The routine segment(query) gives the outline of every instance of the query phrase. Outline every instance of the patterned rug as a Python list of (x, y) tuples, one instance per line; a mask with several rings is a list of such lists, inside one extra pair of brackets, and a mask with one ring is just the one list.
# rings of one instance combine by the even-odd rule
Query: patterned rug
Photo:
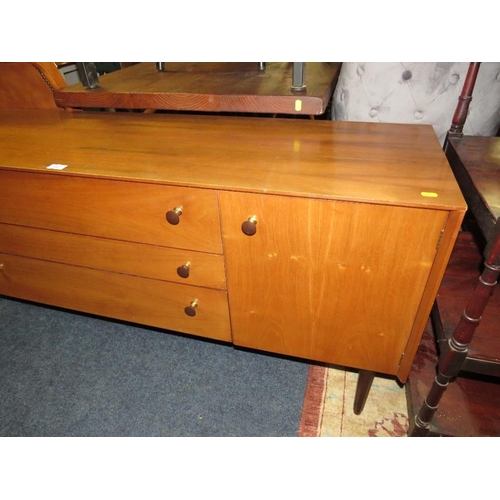
[(408, 429), (407, 404), (404, 386), (400, 385), (394, 378), (375, 377), (363, 411), (360, 415), (355, 415), (352, 409), (358, 376), (357, 372), (334, 367), (311, 366), (308, 381), (299, 431), (299, 437), (406, 437)]

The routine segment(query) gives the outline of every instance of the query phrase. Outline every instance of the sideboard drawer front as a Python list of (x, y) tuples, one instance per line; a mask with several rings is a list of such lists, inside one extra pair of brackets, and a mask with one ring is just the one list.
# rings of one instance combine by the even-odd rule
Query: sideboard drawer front
[[(2, 170), (0, 174), (0, 222), (116, 239), (221, 254), (222, 250), (216, 191), (144, 183), (72, 176), (61, 173), (39, 173)], [(166, 213), (182, 206), (182, 213), (177, 224), (167, 222)]]
[[(0, 253), (0, 294), (103, 316), (201, 336), (223, 341), (231, 341), (229, 317), (226, 292), (90, 269)], [(185, 311), (196, 300), (195, 316), (186, 315)]]
[(101, 238), (0, 223), (0, 252), (39, 259), (150, 278), (218, 289), (226, 289), (224, 264), (222, 255), (205, 253)]

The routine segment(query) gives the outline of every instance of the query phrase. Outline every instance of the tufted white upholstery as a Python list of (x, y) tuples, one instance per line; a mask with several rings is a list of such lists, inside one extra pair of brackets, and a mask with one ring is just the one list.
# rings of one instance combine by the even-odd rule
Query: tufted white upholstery
[[(442, 144), (450, 127), (467, 71), (469, 63), (447, 62), (428, 63), (418, 62), (373, 63), (351, 62), (344, 62), (333, 97), (332, 108), (332, 119), (340, 121), (367, 121), (391, 123), (423, 123), (432, 125)], [(500, 125), (500, 63), (483, 62), (480, 67), (467, 120), (464, 129), (464, 134), (490, 136), (496, 135)]]

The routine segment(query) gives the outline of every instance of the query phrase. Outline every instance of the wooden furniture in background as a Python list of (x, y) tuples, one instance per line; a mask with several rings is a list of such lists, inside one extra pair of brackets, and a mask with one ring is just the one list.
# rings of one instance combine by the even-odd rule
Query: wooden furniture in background
[(259, 71), (257, 63), (164, 63), (164, 71), (158, 71), (155, 63), (144, 62), (99, 77), (99, 88), (87, 89), (81, 83), (56, 91), (55, 96), (56, 103), (62, 107), (147, 109), (206, 112), (232, 112), (251, 113), (320, 115), (324, 113), (331, 97), (340, 71), (341, 63), (307, 63), (307, 86), (304, 92), (292, 92), (292, 63), (266, 63), (265, 71)]
[[(409, 380), (411, 413), (420, 419), (412, 422), (409, 435), (484, 436), (500, 436), (500, 385), (493, 377), (500, 376), (500, 292), (494, 288), (500, 272), (500, 225), (498, 221), (500, 214), (500, 159), (495, 151), (500, 151), (500, 138), (489, 138), (467, 136), (460, 139), (450, 139), (448, 154), (471, 211), (480, 219), (482, 212), (489, 213), (489, 221), (483, 217), (484, 223), (477, 226), (478, 234), (474, 231), (464, 231), (460, 233), (437, 297), (436, 305), (433, 311), (433, 321), (439, 349), (429, 342), (418, 354)], [(436, 380), (436, 364), (438, 368), (438, 377)], [(428, 362), (431, 355), (435, 362)]]
[[(365, 402), (373, 372), (389, 374), (405, 382), (466, 208), (460, 192), (431, 126), (233, 117), (129, 113), (57, 113), (41, 112), (0, 112), (0, 294), (216, 339), (255, 349), (360, 369), (361, 386), (354, 410), (359, 414)], [(68, 166), (60, 170), (49, 168), (52, 162)]]
[[(471, 63), (469, 72), (445, 147), (446, 154), (468, 205), (471, 218), (466, 222), (470, 230), (460, 233), (438, 294), (433, 313), (433, 321), (439, 349), (428, 341), (418, 353), (409, 381), (409, 408), (415, 417), (410, 426), (409, 435), (500, 436), (500, 385), (489, 377), (500, 377), (500, 295), (494, 291), (500, 272), (500, 137), (461, 136), (480, 63)], [(484, 377), (464, 376), (465, 372), (479, 374)], [(428, 362), (432, 357), (437, 363)]]
[(55, 63), (23, 62), (5, 62), (0, 64), (0, 109), (57, 109), (58, 107), (54, 100), (54, 91), (62, 89), (66, 87), (66, 81), (58, 69)]

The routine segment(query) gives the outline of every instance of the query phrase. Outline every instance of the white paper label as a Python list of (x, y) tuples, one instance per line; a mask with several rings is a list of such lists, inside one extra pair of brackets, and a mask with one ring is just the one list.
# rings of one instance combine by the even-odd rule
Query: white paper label
[(57, 164), (53, 164), (48, 166), (47, 165), (46, 169), (61, 170), (65, 169), (68, 165)]

